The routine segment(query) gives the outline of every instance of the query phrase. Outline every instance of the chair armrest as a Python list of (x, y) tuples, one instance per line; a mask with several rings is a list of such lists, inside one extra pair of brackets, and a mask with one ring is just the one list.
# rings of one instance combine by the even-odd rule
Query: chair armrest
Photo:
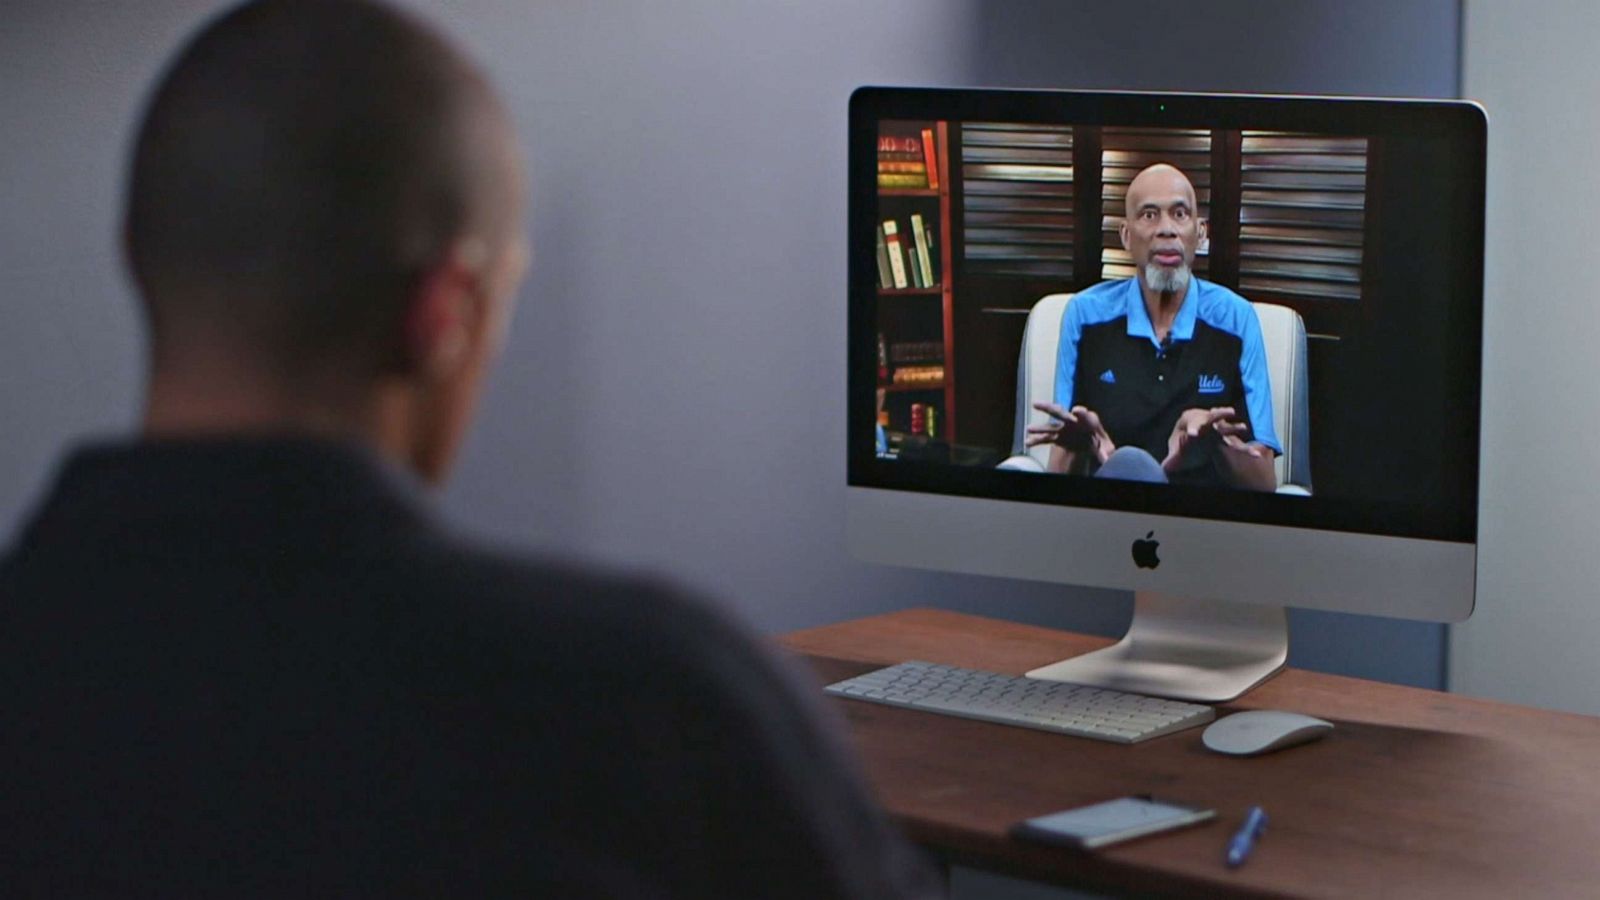
[(1009, 457), (997, 465), (997, 469), (1035, 473), (1044, 473), (1044, 466), (1031, 456), (1024, 454)]

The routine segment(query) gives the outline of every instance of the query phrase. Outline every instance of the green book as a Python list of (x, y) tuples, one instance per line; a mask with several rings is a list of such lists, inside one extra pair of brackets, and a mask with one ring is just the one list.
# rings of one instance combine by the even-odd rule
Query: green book
[(878, 274), (878, 287), (883, 290), (892, 287), (893, 283), (886, 242), (881, 228), (875, 229), (876, 235), (876, 255)]
[(935, 280), (929, 255), (930, 237), (920, 214), (913, 214), (910, 218), (920, 276), (922, 287), (933, 287)]

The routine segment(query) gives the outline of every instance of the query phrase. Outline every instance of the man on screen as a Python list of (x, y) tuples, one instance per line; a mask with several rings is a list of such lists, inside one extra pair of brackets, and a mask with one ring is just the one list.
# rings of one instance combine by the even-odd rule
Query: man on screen
[(1035, 403), (1035, 408), (1054, 417), (1048, 424), (1029, 426), (1025, 444), (1051, 446), (1047, 471), (1146, 481), (1225, 486), (1267, 491), (1275, 489), (1274, 455), (1282, 452), (1272, 422), (1272, 405), (1260, 326), (1252, 306), (1235, 292), (1193, 276), (1190, 269), (1206, 228), (1198, 218), (1195, 190), (1185, 174), (1170, 165), (1158, 164), (1141, 171), (1129, 185), (1120, 237), (1136, 268), (1136, 277), (1099, 284), (1074, 296), (1063, 317), (1053, 403)]

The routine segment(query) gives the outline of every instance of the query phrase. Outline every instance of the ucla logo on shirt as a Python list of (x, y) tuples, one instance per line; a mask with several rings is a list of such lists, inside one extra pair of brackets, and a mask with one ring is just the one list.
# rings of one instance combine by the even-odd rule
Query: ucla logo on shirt
[(1218, 394), (1223, 392), (1225, 388), (1222, 378), (1217, 375), (1207, 375), (1201, 374), (1198, 379), (1198, 393), (1203, 394)]

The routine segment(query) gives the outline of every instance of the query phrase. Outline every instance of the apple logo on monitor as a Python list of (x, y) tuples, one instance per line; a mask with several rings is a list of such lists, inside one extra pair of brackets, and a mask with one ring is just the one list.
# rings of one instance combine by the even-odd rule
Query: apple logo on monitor
[(1159, 546), (1159, 541), (1153, 539), (1153, 530), (1142, 539), (1135, 540), (1132, 545), (1132, 557), (1137, 567), (1153, 569), (1160, 565), (1160, 560), (1156, 553)]

